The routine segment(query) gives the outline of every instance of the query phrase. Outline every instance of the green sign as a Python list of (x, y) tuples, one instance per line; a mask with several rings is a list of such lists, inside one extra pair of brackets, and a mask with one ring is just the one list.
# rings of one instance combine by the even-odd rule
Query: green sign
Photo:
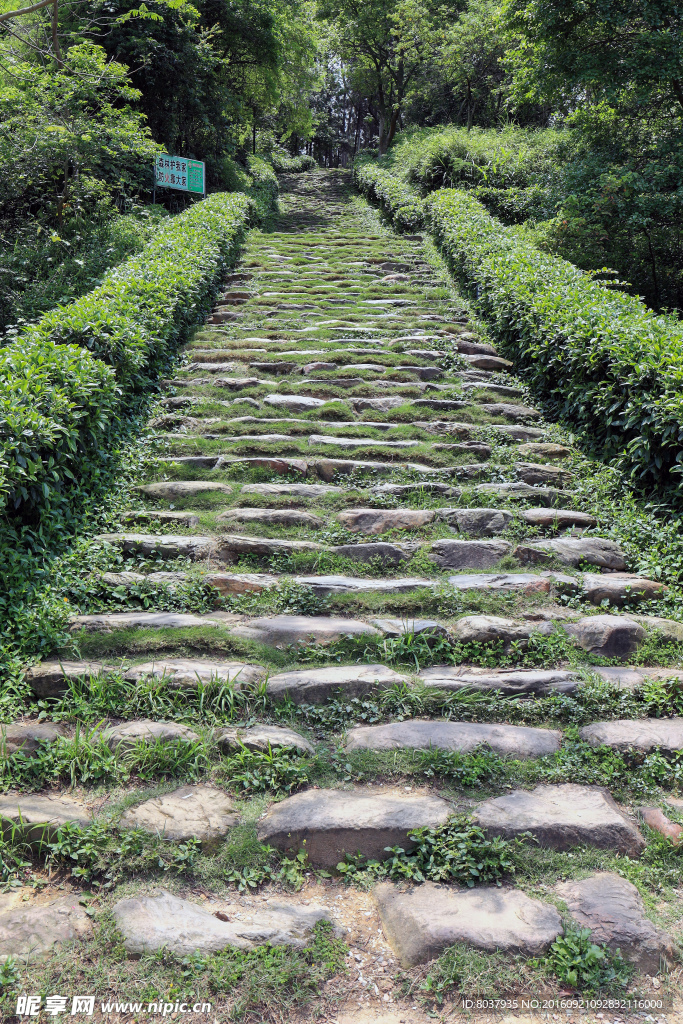
[(157, 157), (155, 168), (155, 179), (157, 187), (167, 187), (201, 194), (205, 194), (205, 167), (204, 162), (163, 154)]

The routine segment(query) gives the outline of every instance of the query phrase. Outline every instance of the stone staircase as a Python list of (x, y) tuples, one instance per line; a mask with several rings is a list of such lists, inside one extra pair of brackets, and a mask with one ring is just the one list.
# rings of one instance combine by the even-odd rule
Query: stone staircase
[[(683, 675), (665, 666), (639, 667), (629, 664), (654, 629), (678, 641), (683, 626), (636, 610), (663, 597), (665, 586), (631, 572), (627, 556), (580, 489), (581, 456), (531, 404), (511, 365), (481, 338), (425, 236), (395, 236), (350, 190), (345, 173), (329, 171), (284, 179), (283, 210), (273, 231), (253, 232), (205, 327), (195, 333), (152, 421), (164, 448), (117, 531), (94, 539), (121, 551), (131, 570), (105, 573), (104, 584), (125, 593), (146, 582), (177, 588), (194, 581), (214, 587), (215, 609), (201, 614), (147, 609), (76, 615), (70, 625), (83, 660), (44, 659), (26, 674), (37, 699), (59, 699), (78, 678), (121, 676), (130, 688), (158, 682), (184, 695), (215, 684), (264, 694), (263, 721), (210, 726), (199, 718), (103, 722), (98, 736), (118, 758), (140, 744), (204, 743), (217, 758), (236, 750), (293, 750), (307, 757), (336, 745), (345, 754), (436, 749), (465, 755), (483, 749), (520, 761), (552, 757), (565, 743), (565, 732), (548, 721), (529, 725), (458, 719), (457, 712), (355, 725), (344, 734), (317, 736), (310, 727), (274, 724), (270, 708), (285, 700), (291, 708), (325, 707), (328, 702), (373, 699), (390, 690), (431, 694), (433, 703), (466, 694), (513, 702), (549, 697), (574, 701), (592, 677), (630, 693), (648, 679)], [(384, 961), (409, 967), (429, 961), (455, 942), (531, 956), (541, 955), (564, 929), (558, 898), (573, 918), (650, 974), (674, 956), (671, 936), (650, 922), (636, 888), (613, 871), (614, 857), (640, 858), (649, 835), (635, 806), (619, 804), (601, 787), (567, 782), (509, 789), (473, 801), (437, 779), (429, 786), (399, 786), (378, 778), (301, 791), (269, 803), (257, 826), (258, 840), (290, 855), (305, 848), (311, 866), (333, 871), (346, 854), (383, 859), (387, 846), (409, 847), (411, 829), (441, 825), (465, 808), (490, 837), (529, 834), (540, 848), (563, 853), (581, 845), (604, 852), (612, 868), (572, 882), (561, 871), (541, 900), (513, 882), (470, 889), (380, 884), (376, 893)], [(313, 907), (286, 895), (267, 908), (258, 897), (237, 897), (241, 910), (219, 913), (159, 889), (153, 880), (136, 898), (109, 898), (131, 956), (166, 948), (180, 955), (269, 942), (302, 945), (320, 919), (337, 924), (349, 890), (330, 878), (328, 902)], [(214, 854), (240, 819), (244, 805), (224, 786), (198, 783), (129, 803), (118, 825), (164, 832), (172, 842), (197, 837)], [(87, 794), (11, 794), (0, 797), (0, 814), (31, 837), (68, 821), (88, 822), (100, 812)], [(683, 719), (597, 721), (581, 727), (582, 742), (645, 755), (683, 749)], [(3, 728), (6, 750), (31, 754), (74, 733), (76, 723), (39, 721), (27, 718)], [(443, 664), (383, 659), (382, 652), (411, 638), (446, 651)], [(251, 610), (245, 599), (265, 602), (286, 585), (305, 595), (312, 612)], [(558, 636), (579, 655), (574, 666), (550, 652), (544, 664), (523, 664), (524, 651)], [(64, 940), (49, 914), (40, 908), (44, 943)], [(74, 907), (73, 938), (87, 937), (89, 924)], [(466, 653), (487, 650), (490, 660), (467, 662)]]

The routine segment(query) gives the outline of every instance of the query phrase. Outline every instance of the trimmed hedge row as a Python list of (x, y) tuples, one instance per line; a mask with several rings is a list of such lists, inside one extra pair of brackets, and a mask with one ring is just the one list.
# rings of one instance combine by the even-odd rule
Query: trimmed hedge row
[(376, 164), (365, 160), (357, 160), (353, 167), (353, 180), (356, 186), (363, 194), (379, 203), (398, 229), (402, 231), (410, 231), (422, 227), (424, 220), (424, 201), (413, 189)]
[(256, 156), (248, 156), (248, 163), (249, 173), (253, 183), (244, 191), (254, 200), (256, 219), (260, 224), (276, 209), (279, 192), (279, 184), (273, 167), (263, 158)]
[(298, 173), (308, 171), (313, 169), (317, 166), (317, 162), (313, 156), (309, 155), (300, 155), (293, 157), (287, 153), (274, 151), (271, 155), (272, 165), (277, 173)]
[(640, 299), (609, 288), (561, 258), (543, 252), (513, 229), (504, 228), (470, 193), (456, 190), (439, 190), (424, 201), (428, 222), (457, 275), (473, 293), (477, 306), (496, 330), (505, 354), (526, 370), (530, 383), (546, 398), (551, 414), (570, 420), (584, 430), (601, 458), (617, 459), (639, 486), (654, 487), (683, 498), (683, 326), (675, 316), (656, 315)]
[(215, 291), (226, 268), (234, 263), (253, 202), (244, 194), (215, 194), (166, 223), (142, 252), (109, 272), (102, 286), (68, 306), (52, 310), (0, 354), (0, 505), (25, 523), (36, 524), (43, 513), (57, 508), (67, 492), (93, 477), (109, 459), (112, 439), (134, 396), (156, 374), (192, 325), (202, 320), (211, 307)]

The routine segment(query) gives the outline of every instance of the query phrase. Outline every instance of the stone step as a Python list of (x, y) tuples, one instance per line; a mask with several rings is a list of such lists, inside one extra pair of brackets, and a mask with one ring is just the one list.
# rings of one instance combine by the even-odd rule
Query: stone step
[(219, 628), (225, 625), (221, 620), (208, 615), (197, 615), (186, 613), (162, 612), (148, 612), (122, 612), (79, 615), (72, 618), (70, 628), (73, 633), (82, 629), (88, 632), (109, 632), (120, 629), (179, 629), (200, 627)]
[(193, 744), (199, 742), (200, 738), (198, 734), (186, 726), (175, 722), (157, 722), (149, 720), (140, 720), (127, 722), (114, 726), (104, 726), (101, 731), (101, 737), (110, 749), (118, 754), (126, 753), (141, 746), (157, 746), (161, 744), (169, 744), (180, 743)]
[(165, 951), (176, 957), (215, 954), (229, 948), (251, 950), (261, 946), (291, 946), (301, 949), (311, 943), (316, 925), (322, 921), (330, 921), (329, 911), (324, 907), (311, 904), (304, 906), (297, 900), (281, 897), (279, 901), (255, 902), (245, 906), (243, 902), (216, 901), (209, 904), (199, 905), (162, 890), (151, 895), (141, 895), (121, 900), (115, 904), (112, 911), (116, 927), (123, 936), (123, 945), (129, 955), (136, 958)]
[(266, 689), (269, 697), (274, 700), (280, 700), (287, 696), (294, 704), (317, 704), (333, 698), (340, 692), (344, 700), (375, 693), (379, 689), (408, 685), (407, 677), (383, 665), (377, 664), (370, 665), (330, 666), (318, 669), (292, 671), (269, 676)]
[(319, 498), (330, 494), (339, 495), (345, 492), (344, 488), (320, 484), (306, 484), (298, 483), (272, 484), (246, 484), (241, 487), (241, 494), (255, 494), (271, 496), (289, 496), (309, 498)]
[(474, 820), (490, 835), (513, 839), (528, 831), (540, 846), (560, 850), (571, 850), (574, 846), (585, 845), (615, 851), (630, 857), (638, 857), (644, 850), (645, 842), (638, 828), (602, 788), (570, 784), (542, 785), (530, 791), (516, 790), (504, 796), (487, 800), (475, 807)]
[(458, 891), (446, 886), (427, 881), (421, 885), (405, 890), (389, 882), (380, 883), (373, 890), (385, 936), (404, 968), (408, 969), (435, 959), (446, 949), (458, 943), (487, 952), (532, 957), (542, 956), (556, 939), (563, 934), (562, 918), (554, 906), (529, 897), (520, 890), (486, 886)]
[(228, 510), (217, 516), (217, 521), (231, 523), (251, 523), (289, 527), (302, 526), (311, 529), (321, 529), (327, 524), (319, 517), (310, 513), (291, 509), (275, 509), (245, 508), (241, 507)]
[(171, 689), (180, 689), (184, 690), (197, 689), (200, 684), (204, 686), (220, 684), (228, 684), (236, 690), (250, 687), (262, 679), (266, 674), (266, 669), (261, 665), (235, 661), (224, 661), (184, 658), (162, 658), (157, 660), (136, 665), (125, 670), (124, 677), (126, 681), (135, 683), (151, 677), (162, 680)]
[(240, 727), (227, 727), (219, 730), (212, 736), (223, 754), (229, 754), (245, 749), (267, 753), (272, 748), (293, 748), (303, 754), (315, 754), (315, 748), (309, 741), (292, 729), (280, 726), (264, 725), (256, 725), (248, 728)]
[(626, 554), (616, 542), (602, 538), (590, 537), (572, 538), (568, 536), (550, 540), (526, 541), (516, 547), (514, 555), (522, 564), (540, 564), (554, 559), (572, 567), (579, 568), (582, 563), (603, 567), (611, 570), (622, 571), (626, 570)]
[(37, 755), (48, 744), (54, 742), (67, 733), (66, 729), (63, 725), (41, 721), (30, 720), (25, 722), (17, 722), (0, 726), (0, 758), (5, 758), (20, 751), (25, 759)]
[(619, 720), (595, 723), (582, 727), (579, 731), (580, 738), (593, 746), (606, 746), (621, 752), (632, 750), (648, 753), (659, 748), (664, 754), (672, 754), (683, 750), (683, 718), (662, 719)]
[(216, 481), (163, 481), (136, 486), (136, 491), (152, 498), (170, 500), (175, 500), (179, 498), (190, 497), (206, 493), (219, 493), (232, 494), (233, 488), (230, 484)]
[(34, 848), (40, 848), (44, 843), (53, 842), (59, 828), (68, 823), (74, 823), (86, 828), (92, 821), (92, 809), (84, 803), (62, 795), (50, 795), (9, 793), (0, 795), (0, 828), (5, 839), (19, 840)]
[(422, 669), (418, 674), (418, 678), (426, 688), (450, 692), (468, 689), (483, 691), (497, 691), (503, 696), (520, 696), (529, 695), (544, 696), (554, 693), (574, 694), (579, 686), (579, 677), (577, 672), (558, 669), (537, 669), (527, 670), (505, 669), (492, 669), (466, 665), (455, 666), (445, 665)]
[(583, 879), (573, 879), (556, 885), (555, 890), (566, 906), (577, 927), (589, 929), (593, 943), (607, 945), (613, 952), (618, 949), (624, 958), (642, 972), (656, 975), (662, 968), (662, 961), (672, 963), (674, 956), (674, 945), (671, 935), (654, 925), (646, 916), (644, 902), (636, 886), (626, 879), (612, 872), (598, 872)]
[(244, 620), (243, 624), (232, 626), (230, 630), (232, 635), (276, 647), (305, 646), (313, 644), (326, 645), (346, 636), (381, 635), (377, 629), (365, 622), (349, 618), (318, 616), (290, 615), (276, 615)]
[(232, 799), (222, 790), (207, 785), (187, 785), (160, 796), (149, 799), (126, 810), (119, 820), (119, 827), (142, 829), (170, 841), (184, 842), (195, 837), (202, 843), (202, 852), (216, 852), (220, 844), (239, 820)]
[(273, 846), (280, 850), (296, 852), (305, 849), (312, 864), (334, 869), (345, 856), (360, 853), (367, 857), (382, 860), (387, 858), (386, 848), (397, 845), (409, 851), (415, 845), (408, 837), (408, 833), (419, 827), (433, 827), (445, 823), (452, 810), (448, 802), (432, 794), (408, 794), (398, 791), (357, 788), (351, 791), (329, 789), (300, 792), (270, 807), (266, 814), (259, 822), (257, 832), (259, 841)]
[(349, 731), (345, 745), (347, 752), (359, 750), (438, 749), (469, 754), (481, 747), (486, 747), (502, 757), (524, 759), (548, 755), (559, 751), (562, 743), (562, 734), (559, 730), (513, 726), (502, 724), (483, 724), (456, 722), (441, 720), (412, 720), (380, 725), (354, 727)]
[(0, 957), (5, 962), (7, 958), (31, 965), (57, 947), (70, 947), (74, 944), (91, 939), (93, 935), (93, 925), (85, 907), (80, 904), (77, 892), (42, 903), (24, 902), (0, 911)]
[(121, 516), (121, 521), (126, 525), (132, 525), (138, 523), (147, 523), (151, 522), (168, 523), (176, 523), (189, 528), (194, 527), (199, 525), (199, 516), (191, 512), (179, 512), (141, 509), (125, 513)]

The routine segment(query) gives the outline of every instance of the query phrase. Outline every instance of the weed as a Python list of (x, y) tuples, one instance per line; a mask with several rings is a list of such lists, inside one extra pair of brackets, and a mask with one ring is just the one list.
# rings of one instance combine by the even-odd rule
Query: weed
[(597, 944), (592, 941), (590, 929), (566, 927), (564, 935), (557, 938), (550, 948), (546, 958), (547, 964), (562, 982), (568, 985), (573, 989), (588, 994), (594, 994), (600, 991), (626, 988), (634, 970), (623, 958), (619, 949), (612, 953), (605, 944)]
[(446, 824), (432, 828), (419, 828), (408, 833), (408, 838), (415, 844), (409, 853), (399, 847), (385, 848), (391, 857), (383, 863), (353, 855), (337, 865), (338, 870), (345, 878), (355, 878), (358, 874), (374, 877), (386, 876), (394, 880), (409, 880), (419, 883), (429, 880), (439, 882), (454, 881), (471, 887), (479, 883), (494, 883), (499, 885), (502, 877), (515, 871), (513, 855), (526, 841), (526, 835), (513, 841), (508, 841), (499, 837), (488, 839), (483, 830), (466, 815), (452, 817)]

